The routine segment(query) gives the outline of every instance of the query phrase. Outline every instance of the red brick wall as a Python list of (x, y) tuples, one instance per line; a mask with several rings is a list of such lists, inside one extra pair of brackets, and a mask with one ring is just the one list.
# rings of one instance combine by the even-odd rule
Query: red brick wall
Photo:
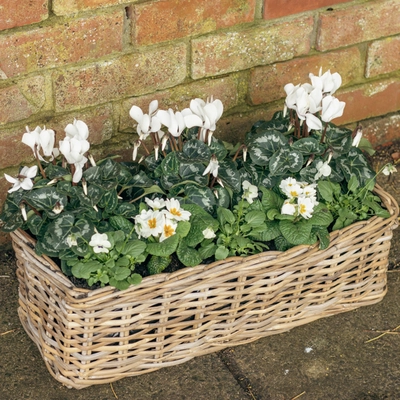
[(400, 27), (399, 0), (170, 0), (29, 0), (0, 0), (0, 189), (0, 207), (8, 186), (2, 173), (14, 173), (18, 167), (31, 161), (30, 149), (19, 142), (26, 126), (46, 125), (62, 133), (64, 126), (75, 117), (87, 121), (91, 132), (91, 141), (98, 147), (129, 147), (133, 128), (127, 111), (134, 103), (146, 108), (151, 99), (158, 98), (161, 107), (186, 107), (191, 98), (213, 95), (223, 101), (226, 110), (216, 133), (225, 140), (240, 140), (255, 120), (270, 117), (274, 111), (282, 108), (284, 94), (283, 85), (289, 82), (298, 83), (306, 81), (309, 72), (317, 73), (320, 67), (339, 72), (343, 79), (343, 86), (336, 96), (347, 102), (344, 115), (339, 122), (353, 126), (360, 121), (366, 128), (366, 133), (377, 145), (399, 137), (400, 83)]

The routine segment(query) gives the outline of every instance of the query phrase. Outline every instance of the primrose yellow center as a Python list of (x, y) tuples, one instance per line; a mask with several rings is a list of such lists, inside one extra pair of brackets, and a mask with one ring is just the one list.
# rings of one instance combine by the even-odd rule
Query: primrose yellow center
[(181, 212), (177, 209), (175, 208), (171, 208), (170, 213), (171, 211), (171, 215), (172, 214), (179, 217), (181, 216)]
[(300, 205), (300, 210), (299, 210), (301, 214), (305, 213), (306, 211), (306, 206), (303, 204)]
[(166, 225), (164, 227), (164, 233), (165, 237), (169, 237), (173, 235), (174, 234), (174, 230), (172, 226)]
[(292, 191), (290, 192), (291, 196), (295, 197), (299, 196), (298, 195), (297, 191)]
[(152, 229), (156, 228), (157, 224), (156, 218), (153, 218), (148, 220), (148, 225), (150, 229)]

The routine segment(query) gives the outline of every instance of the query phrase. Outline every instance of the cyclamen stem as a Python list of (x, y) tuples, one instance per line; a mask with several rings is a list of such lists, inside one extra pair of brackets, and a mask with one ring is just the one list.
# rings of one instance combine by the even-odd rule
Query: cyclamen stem
[(235, 161), (239, 155), (241, 151), (242, 151), (245, 146), (243, 143), (238, 149), (235, 154), (232, 160)]
[(44, 179), (46, 179), (46, 175), (44, 170), (39, 159), (39, 155), (37, 149), (37, 147), (35, 147), (35, 157), (41, 174)]
[(326, 131), (327, 131), (328, 123), (326, 123), (324, 130), (321, 137), (320, 143), (324, 143), (325, 139)]
[(26, 200), (22, 200), (20, 204), (25, 204), (29, 206), (32, 210), (33, 212), (34, 210), (34, 213), (42, 218), (42, 216), (38, 210), (34, 207), (29, 204)]

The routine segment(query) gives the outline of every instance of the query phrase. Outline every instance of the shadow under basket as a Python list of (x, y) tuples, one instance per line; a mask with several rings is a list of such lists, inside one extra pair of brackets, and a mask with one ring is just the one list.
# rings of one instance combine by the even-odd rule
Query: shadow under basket
[(193, 358), (233, 346), (247, 343), (269, 335), (281, 333), (314, 320), (379, 302), (386, 294), (386, 277), (392, 230), (397, 227), (399, 209), (395, 200), (378, 186), (375, 190), (392, 216), (386, 219), (375, 217), (332, 233), (330, 246), (324, 250), (318, 250), (318, 244), (297, 246), (285, 252), (270, 251), (248, 257), (235, 257), (214, 263), (146, 277), (141, 284), (122, 291), (107, 287), (91, 290), (76, 288), (50, 258), (36, 256), (34, 249), (34, 240), (23, 231), (19, 230), (11, 234), (17, 258), (19, 289), (19, 316), (24, 329), (39, 349), (48, 369), (55, 379), (67, 386), (79, 389), (153, 371), (185, 362)]

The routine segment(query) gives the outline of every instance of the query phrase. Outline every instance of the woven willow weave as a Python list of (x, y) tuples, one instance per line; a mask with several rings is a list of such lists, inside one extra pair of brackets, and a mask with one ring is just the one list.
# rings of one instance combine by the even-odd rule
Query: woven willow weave
[(321, 251), (317, 246), (298, 246), (285, 252), (268, 252), (245, 258), (237, 257), (214, 263), (185, 269), (169, 274), (160, 274), (144, 278), (141, 284), (122, 291), (107, 287), (91, 291), (77, 288), (64, 276), (56, 264), (46, 257), (38, 257), (33, 250), (34, 241), (23, 230), (11, 234), (17, 258), (20, 302), (19, 315), (25, 330), (38, 347), (51, 374), (60, 382), (72, 388), (82, 388), (95, 384), (101, 384), (175, 365), (199, 356), (231, 346), (247, 343), (262, 337), (283, 332), (317, 319), (378, 302), (386, 294), (386, 275), (392, 230), (397, 226), (398, 206), (391, 196), (378, 187), (376, 191), (392, 215), (387, 219), (375, 217), (332, 233), (330, 247)]

